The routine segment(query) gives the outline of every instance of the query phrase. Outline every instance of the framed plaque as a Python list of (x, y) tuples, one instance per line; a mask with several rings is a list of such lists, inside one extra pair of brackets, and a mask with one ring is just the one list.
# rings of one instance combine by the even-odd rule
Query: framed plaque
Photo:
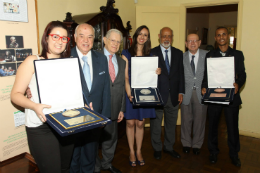
[(157, 87), (158, 77), (158, 76), (155, 72), (158, 67), (158, 57), (154, 56), (150, 57), (132, 57), (131, 60), (131, 90), (133, 98), (133, 105), (136, 106), (162, 106), (163, 102), (159, 91)]
[(234, 57), (220, 57), (214, 58), (216, 57), (212, 58), (207, 58), (207, 68), (208, 82), (208, 86), (207, 90), (202, 99), (202, 101), (206, 102), (222, 104), (228, 104), (233, 101), (234, 93), (235, 88), (234, 88), (233, 84), (235, 81), (235, 74)]
[(88, 130), (102, 126), (111, 123), (111, 120), (100, 114), (85, 107), (84, 106), (83, 94), (82, 90), (80, 74), (80, 63), (78, 58), (59, 58), (57, 59), (52, 59), (36, 60), (34, 61), (36, 81), (37, 83), (39, 98), (40, 103), (44, 104), (51, 105), (51, 109), (44, 109), (42, 113), (45, 113), (47, 119), (47, 123), (53, 128), (62, 136), (64, 136)]

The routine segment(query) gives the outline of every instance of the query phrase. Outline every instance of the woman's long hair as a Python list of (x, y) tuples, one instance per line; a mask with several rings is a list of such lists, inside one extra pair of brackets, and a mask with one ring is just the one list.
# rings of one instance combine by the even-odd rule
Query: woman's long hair
[(144, 45), (142, 52), (142, 55), (145, 56), (149, 56), (150, 54), (151, 47), (150, 34), (149, 28), (145, 25), (143, 25), (138, 28), (137, 29), (133, 36), (133, 42), (130, 48), (129, 47), (129, 51), (131, 55), (132, 56), (136, 56), (137, 52), (137, 38), (139, 35), (142, 29), (144, 29), (144, 28), (148, 30), (148, 38)]
[[(67, 32), (67, 38), (69, 33), (67, 26), (63, 23), (59, 21), (53, 21), (49, 23), (46, 27), (43, 34), (41, 42), (42, 47), (42, 51), (40, 55), (40, 56), (46, 58), (44, 59), (48, 59), (47, 53), (49, 53), (48, 44), (47, 40), (49, 36), (49, 35), (53, 29), (58, 27), (61, 28), (65, 29)], [(64, 51), (60, 54), (61, 58), (66, 57), (70, 57), (70, 46), (69, 41), (66, 46), (65, 51)]]

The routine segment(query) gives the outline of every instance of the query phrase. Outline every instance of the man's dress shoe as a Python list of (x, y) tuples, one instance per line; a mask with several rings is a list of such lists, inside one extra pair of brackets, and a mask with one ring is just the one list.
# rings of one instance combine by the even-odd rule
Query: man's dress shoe
[(198, 148), (193, 148), (193, 152), (195, 155), (199, 155), (200, 153), (200, 149)]
[(183, 152), (185, 153), (189, 153), (190, 151), (190, 147), (183, 147)]
[(161, 158), (161, 151), (154, 151), (154, 155), (155, 159), (160, 160)]
[(177, 151), (171, 150), (171, 151), (163, 149), (165, 150), (162, 150), (166, 153), (170, 154), (170, 155), (175, 158), (179, 158), (182, 157), (178, 154), (180, 153), (175, 152)]
[(232, 161), (232, 165), (233, 164), (238, 167), (241, 167), (241, 163), (239, 158), (237, 157), (230, 157)]
[(120, 173), (122, 172), (113, 166), (112, 166), (107, 169), (102, 169), (105, 171), (110, 171), (112, 173)]
[(217, 154), (210, 154), (209, 159), (211, 163), (216, 163), (217, 161)]

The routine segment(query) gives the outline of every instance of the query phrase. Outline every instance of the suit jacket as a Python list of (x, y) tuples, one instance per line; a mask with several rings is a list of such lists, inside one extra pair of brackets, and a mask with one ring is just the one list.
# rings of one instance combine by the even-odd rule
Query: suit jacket
[(171, 98), (172, 105), (175, 106), (178, 104), (178, 94), (181, 93), (185, 93), (184, 82), (184, 78), (183, 57), (183, 52), (180, 50), (173, 47), (171, 47), (171, 58), (170, 70), (170, 74), (168, 74), (168, 73), (163, 56), (160, 46), (160, 45), (151, 50), (151, 54), (159, 57), (159, 68), (161, 68), (161, 73), (158, 77), (158, 88), (162, 97), (164, 103), (166, 104), (168, 99), (169, 94)]
[[(239, 88), (240, 89), (244, 84), (246, 80), (246, 74), (244, 64), (244, 57), (242, 51), (234, 50), (233, 49), (229, 47), (227, 51), (226, 57), (227, 56), (234, 56), (235, 60), (235, 82), (238, 84)], [(208, 88), (207, 67), (207, 59), (209, 58), (222, 57), (222, 55), (220, 53), (220, 49), (218, 48), (215, 50), (213, 50), (206, 54), (204, 76), (202, 84), (202, 88)], [(240, 97), (240, 93), (238, 91), (237, 94), (234, 95), (234, 99), (232, 103), (230, 103), (230, 106), (238, 106), (243, 103)]]
[[(81, 80), (83, 92), (87, 99), (89, 103), (92, 102), (93, 104), (93, 109), (97, 112), (109, 118), (111, 117), (111, 106), (110, 89), (109, 76), (107, 58), (102, 54), (95, 51), (91, 50), (92, 57), (93, 75), (93, 80), (92, 84), (91, 91), (89, 92), (84, 76), (80, 63), (80, 70)], [(71, 56), (74, 57), (79, 57), (76, 50), (76, 46), (71, 51)]]
[(192, 97), (193, 87), (195, 83), (197, 96), (199, 103), (201, 103), (202, 96), (201, 93), (201, 86), (204, 74), (204, 68), (205, 58), (207, 51), (200, 49), (199, 48), (199, 53), (196, 71), (195, 76), (194, 75), (191, 68), (189, 55), (189, 51), (186, 51), (183, 56), (184, 73), (185, 83), (185, 93), (183, 97), (183, 101), (182, 104), (187, 105), (190, 103), (191, 95)]
[[(110, 77), (110, 75), (109, 74), (110, 84), (111, 102), (111, 120), (117, 120), (120, 111), (125, 112), (125, 69), (126, 63), (122, 58), (117, 55), (116, 56), (116, 57), (118, 65), (118, 73), (114, 82), (113, 84)], [(104, 51), (100, 52), (104, 54)]]

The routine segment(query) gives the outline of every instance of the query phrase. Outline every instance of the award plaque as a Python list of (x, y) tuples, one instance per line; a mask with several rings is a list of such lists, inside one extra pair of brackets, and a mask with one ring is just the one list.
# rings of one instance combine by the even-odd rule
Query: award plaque
[[(158, 57), (153, 56), (151, 57), (132, 57), (131, 60), (131, 90), (133, 98), (132, 100), (134, 106), (162, 106), (163, 102), (161, 96), (157, 87), (158, 76), (155, 72), (158, 67)], [(143, 65), (146, 64), (145, 66)]]
[(78, 58), (60, 58), (56, 59), (34, 60), (35, 74), (39, 98), (39, 102), (43, 104), (51, 105), (51, 108), (47, 109), (43, 109), (43, 112), (46, 116), (47, 122), (56, 132), (62, 136), (66, 136), (72, 134), (88, 130), (102, 126), (111, 123), (111, 120), (100, 114), (85, 107), (84, 108), (84, 104), (82, 88), (80, 74), (80, 66)]
[(233, 101), (234, 93), (234, 89), (235, 91), (233, 84), (235, 80), (235, 74), (234, 57), (219, 57), (215, 58), (207, 58), (207, 66), (208, 84), (208, 88), (202, 99), (202, 101), (207, 102), (221, 104), (228, 104)]

